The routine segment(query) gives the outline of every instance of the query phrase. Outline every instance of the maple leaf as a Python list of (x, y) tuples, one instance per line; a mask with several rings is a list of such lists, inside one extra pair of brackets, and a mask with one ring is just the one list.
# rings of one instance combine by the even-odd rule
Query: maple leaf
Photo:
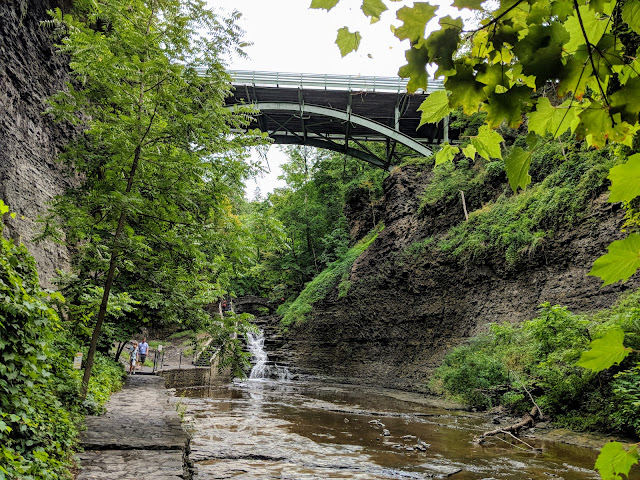
[(455, 75), (448, 77), (445, 81), (445, 86), (447, 90), (451, 92), (449, 99), (451, 108), (462, 107), (465, 114), (471, 114), (478, 111), (479, 105), (488, 97), (484, 89), (485, 85), (477, 81), (471, 68), (463, 64), (456, 64), (457, 70)]
[(312, 0), (310, 7), (310, 8), (315, 9), (325, 9), (325, 10), (329, 11), (340, 1), (338, 0)]
[[(608, 18), (599, 16), (596, 11), (590, 9), (588, 5), (581, 5), (578, 10), (580, 17), (575, 13), (568, 18), (564, 23), (564, 27), (570, 37), (569, 41), (565, 43), (564, 48), (568, 53), (573, 53), (585, 44), (585, 40), (583, 32), (583, 26), (589, 41), (592, 45), (597, 45), (603, 35), (610, 27), (612, 23)], [(580, 22), (581, 18), (582, 24)]]
[(454, 68), (454, 55), (458, 48), (460, 41), (460, 36), (463, 26), (462, 20), (459, 18), (454, 19), (449, 16), (445, 16), (438, 21), (441, 28), (433, 32), (425, 39), (424, 43), (429, 53), (430, 61), (438, 65), (438, 69), (435, 73), (435, 77), (451, 74)]
[(473, 161), (477, 152), (477, 150), (474, 146), (473, 144), (468, 144), (462, 151), (465, 156), (466, 157)]
[(485, 120), (489, 126), (493, 128), (498, 127), (504, 120), (510, 127), (515, 128), (522, 123), (522, 115), (525, 104), (530, 102), (531, 88), (524, 86), (516, 86), (501, 94), (494, 94), (489, 96), (486, 104), (483, 105), (482, 109), (488, 112), (487, 116)]
[(409, 93), (412, 93), (419, 89), (426, 89), (428, 80), (428, 75), (426, 69), (426, 65), (429, 60), (428, 52), (425, 47), (419, 48), (412, 47), (404, 53), (408, 63), (400, 68), (397, 74), (402, 78), (408, 78), (410, 79), (407, 85), (407, 89)]
[(346, 25), (344, 28), (339, 29), (335, 43), (338, 45), (342, 57), (346, 56), (349, 53), (358, 49), (362, 37), (359, 32), (351, 33)]
[(640, 234), (632, 233), (625, 239), (612, 242), (608, 248), (608, 253), (600, 257), (595, 261), (591, 270), (588, 275), (600, 277), (603, 281), (605, 286), (621, 280), (625, 281), (633, 275), (640, 266)]
[(568, 130), (574, 131), (579, 120), (578, 115), (582, 109), (580, 105), (574, 101), (568, 100), (558, 107), (553, 107), (547, 97), (541, 97), (536, 104), (536, 111), (532, 112), (529, 117), (528, 124), (529, 131), (537, 134), (543, 137), (548, 133), (552, 134), (555, 139)]
[(437, 123), (449, 114), (451, 110), (449, 106), (447, 92), (443, 90), (439, 90), (429, 95), (420, 106), (417, 110), (422, 111), (420, 123), (418, 127), (419, 128), (426, 123)]
[(609, 170), (609, 174), (607, 178), (611, 181), (610, 190), (609, 202), (628, 202), (640, 195), (640, 152), (629, 157), (626, 163), (615, 166)]
[(474, 10), (482, 10), (481, 4), (482, 4), (484, 0), (454, 0), (452, 6), (456, 7), (456, 8), (460, 9), (464, 8)]
[(620, 474), (627, 477), (632, 466), (638, 463), (639, 457), (637, 446), (633, 446), (629, 451), (625, 450), (623, 445), (619, 442), (609, 442), (602, 448), (595, 465), (596, 470), (600, 473), (602, 480), (621, 480)]
[(638, 119), (638, 112), (640, 112), (640, 77), (636, 77), (631, 79), (619, 90), (610, 96), (610, 104), (614, 111), (620, 111), (624, 113), (624, 118), (632, 122), (636, 122)]
[(628, 0), (624, 5), (622, 11), (622, 18), (625, 23), (636, 33), (640, 34), (640, 0)]
[(452, 161), (456, 154), (460, 151), (459, 147), (455, 146), (451, 146), (450, 144), (446, 143), (442, 145), (442, 147), (437, 153), (435, 159), (435, 164), (436, 166), (446, 162)]
[(505, 168), (509, 183), (514, 193), (517, 191), (518, 187), (525, 189), (527, 185), (531, 182), (531, 177), (528, 173), (532, 156), (532, 151), (526, 151), (519, 147), (514, 147), (505, 159)]
[(500, 134), (490, 128), (486, 125), (484, 125), (479, 128), (478, 135), (472, 138), (471, 142), (478, 154), (487, 160), (494, 158), (502, 159), (501, 148), (501, 144), (504, 140)]
[(589, 145), (598, 148), (604, 147), (609, 137), (614, 134), (614, 130), (611, 116), (609, 114), (609, 110), (596, 101), (592, 101), (588, 107), (579, 114), (580, 122), (576, 130), (576, 135), (581, 139), (585, 139)]
[(435, 15), (437, 7), (425, 2), (416, 2), (413, 7), (403, 7), (397, 11), (397, 18), (405, 23), (402, 26), (395, 29), (394, 34), (399, 40), (407, 39), (412, 42), (416, 42), (424, 36), (426, 25)]
[(624, 332), (619, 328), (615, 328), (608, 331), (602, 338), (594, 340), (589, 344), (590, 350), (583, 352), (579, 360), (575, 365), (598, 372), (609, 368), (615, 364), (618, 364), (631, 353), (632, 349), (623, 346)]
[(381, 15), (384, 11), (388, 10), (387, 6), (380, 0), (363, 0), (362, 4), (361, 9), (365, 15), (371, 18), (371, 24), (375, 23), (379, 20)]

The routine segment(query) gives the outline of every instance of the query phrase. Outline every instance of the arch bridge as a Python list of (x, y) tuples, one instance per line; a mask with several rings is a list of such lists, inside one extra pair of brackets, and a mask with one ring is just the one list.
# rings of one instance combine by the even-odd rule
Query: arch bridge
[[(428, 156), (432, 154), (431, 147), (449, 139), (448, 117), (437, 124), (426, 124), (418, 128), (421, 114), (418, 108), (427, 96), (434, 91), (444, 89), (441, 81), (431, 80), (426, 91), (409, 94), (406, 90), (407, 81), (401, 78), (250, 71), (233, 70), (227, 73), (231, 74), (234, 91), (226, 100), (227, 107), (233, 109), (237, 105), (254, 105), (259, 112), (249, 127), (267, 132), (276, 144), (307, 145), (343, 153), (358, 158), (378, 167), (389, 169), (394, 162), (408, 155)], [(370, 149), (366, 142), (383, 142), (385, 149)], [(379, 150), (384, 150), (383, 154), (375, 153)], [(399, 144), (407, 148), (398, 148)]]

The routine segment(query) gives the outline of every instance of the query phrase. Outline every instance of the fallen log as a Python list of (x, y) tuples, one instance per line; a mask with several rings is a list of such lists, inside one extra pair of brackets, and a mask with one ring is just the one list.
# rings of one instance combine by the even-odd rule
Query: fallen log
[(521, 420), (507, 427), (502, 427), (486, 432), (479, 436), (474, 438), (473, 443), (479, 445), (488, 437), (494, 436), (503, 433), (509, 434), (515, 437), (522, 428), (535, 426), (536, 421), (544, 419), (544, 417), (541, 411), (537, 405), (534, 405), (531, 411), (525, 415)]

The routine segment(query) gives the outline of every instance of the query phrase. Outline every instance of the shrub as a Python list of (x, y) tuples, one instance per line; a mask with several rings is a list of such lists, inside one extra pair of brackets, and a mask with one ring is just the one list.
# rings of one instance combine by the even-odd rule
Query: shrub
[[(465, 262), (486, 258), (495, 253), (502, 254), (508, 267), (513, 267), (544, 244), (545, 239), (562, 230), (575, 224), (586, 215), (591, 201), (602, 189), (608, 170), (620, 160), (606, 149), (600, 151), (582, 150), (577, 148), (569, 153), (565, 160), (560, 143), (551, 142), (534, 154), (532, 161), (532, 178), (539, 178), (540, 182), (529, 187), (518, 195), (504, 194), (469, 214), (469, 221), (461, 223), (450, 229), (446, 237), (438, 243), (437, 249)], [(436, 169), (434, 173), (434, 185), (425, 190), (424, 205), (436, 202), (439, 196), (443, 202), (449, 201), (457, 190), (474, 191), (480, 188), (486, 189), (486, 181), (489, 177), (485, 168), (471, 178), (471, 170), (463, 170), (457, 173), (457, 166), (449, 179), (441, 181)], [(490, 169), (495, 174), (496, 166)], [(450, 163), (447, 169), (454, 169)]]
[[(67, 469), (71, 463), (78, 427), (85, 407), (79, 403), (80, 371), (72, 370), (73, 354), (78, 351), (77, 341), (68, 336), (60, 319), (50, 304), (52, 299), (58, 302), (65, 300), (58, 294), (43, 291), (39, 285), (35, 262), (24, 245), (17, 245), (2, 237), (2, 223), (0, 222), (0, 342), (0, 478), (51, 480), (70, 477)], [(98, 357), (89, 391), (89, 411), (101, 410), (111, 390), (119, 387), (123, 369), (114, 362), (103, 357)], [(0, 219), (9, 209), (0, 200)]]
[[(442, 364), (435, 372), (430, 384), (434, 391), (464, 401), (470, 405), (483, 408), (499, 403), (520, 414), (531, 408), (529, 393), (533, 394), (544, 413), (552, 417), (558, 425), (577, 430), (595, 430), (640, 434), (640, 368), (631, 357), (618, 367), (615, 376), (608, 372), (596, 374), (575, 365), (583, 351), (587, 349), (591, 339), (602, 336), (609, 328), (620, 327), (627, 332), (637, 334), (640, 323), (640, 289), (625, 295), (612, 307), (588, 316), (574, 314), (565, 307), (543, 303), (537, 317), (516, 326), (506, 323), (490, 326), (488, 334), (471, 340), (469, 345), (458, 347), (446, 356)], [(638, 335), (627, 335), (630, 343), (637, 349)]]

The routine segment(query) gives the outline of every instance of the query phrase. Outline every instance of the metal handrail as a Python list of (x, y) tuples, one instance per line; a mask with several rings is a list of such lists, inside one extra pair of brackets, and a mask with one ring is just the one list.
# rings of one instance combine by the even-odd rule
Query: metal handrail
[[(402, 93), (406, 91), (408, 80), (398, 77), (387, 77), (352, 75), (323, 74), (238, 70), (228, 70), (227, 73), (233, 78), (233, 83), (237, 85), (320, 88), (327, 90), (340, 90)], [(430, 79), (425, 93), (431, 93), (445, 88), (442, 80)], [(200, 74), (204, 75), (204, 69), (198, 69)], [(417, 91), (425, 94), (423, 89)]]
[[(358, 91), (405, 92), (408, 80), (398, 77), (357, 76), (349, 75), (322, 74), (279, 72), (236, 70), (227, 70), (233, 79), (234, 84), (267, 85), (305, 87), (313, 87), (325, 89), (332, 89)], [(428, 83), (427, 93), (444, 89), (443, 81), (433, 79)]]

